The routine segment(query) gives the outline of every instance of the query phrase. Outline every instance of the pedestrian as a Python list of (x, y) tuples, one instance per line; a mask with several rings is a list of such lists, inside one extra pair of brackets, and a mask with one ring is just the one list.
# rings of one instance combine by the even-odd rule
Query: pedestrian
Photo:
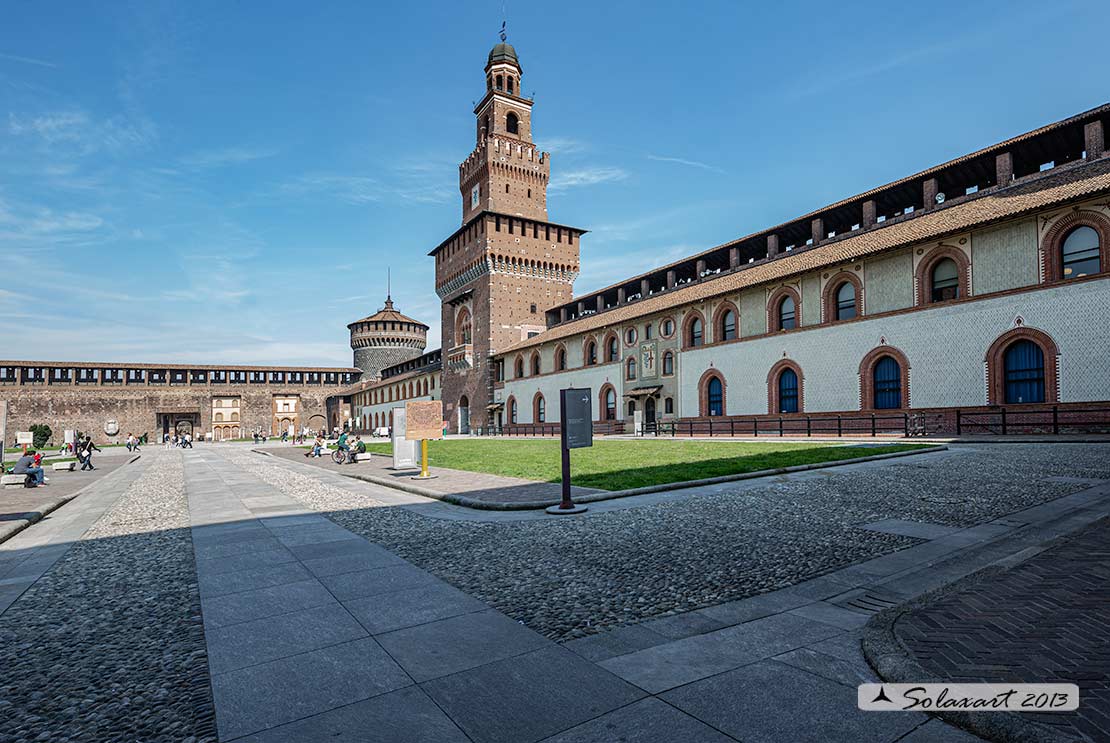
[(81, 470), (95, 470), (92, 461), (92, 455), (94, 451), (98, 452), (102, 451), (91, 441), (91, 436), (86, 435), (78, 450), (78, 459), (82, 462)]
[(21, 474), (31, 478), (32, 484), (28, 487), (36, 487), (46, 484), (43, 467), (35, 465), (34, 458), (36, 452), (34, 449), (30, 449), (16, 461), (12, 474)]
[(128, 433), (126, 441), (126, 448), (129, 453), (133, 450), (134, 442), (134, 437), (132, 433)]

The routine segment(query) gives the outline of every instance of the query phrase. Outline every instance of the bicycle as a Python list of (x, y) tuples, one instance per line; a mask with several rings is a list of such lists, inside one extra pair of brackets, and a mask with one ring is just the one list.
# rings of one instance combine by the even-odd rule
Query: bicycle
[(332, 453), (331, 457), (337, 465), (341, 465), (347, 463), (349, 456), (347, 451), (342, 449), (335, 449)]

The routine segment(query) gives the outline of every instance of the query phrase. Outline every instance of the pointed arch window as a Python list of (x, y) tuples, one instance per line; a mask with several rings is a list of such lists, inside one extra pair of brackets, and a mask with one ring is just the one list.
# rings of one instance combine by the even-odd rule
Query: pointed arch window
[(719, 377), (713, 376), (708, 380), (706, 394), (707, 392), (707, 414), (710, 416), (722, 416), (724, 411), (723, 394), (723, 386)]
[(665, 376), (669, 376), (674, 374), (674, 353), (668, 350), (664, 354), (662, 360), (662, 374)]
[(604, 393), (604, 420), (611, 421), (616, 419), (616, 399), (615, 390), (611, 387), (607, 387)]
[(626, 379), (631, 381), (637, 379), (637, 371), (636, 358), (634, 357), (629, 357), (626, 363)]
[(541, 374), (541, 360), (539, 354), (535, 353), (531, 358), (531, 372), (533, 376), (537, 376)]
[(510, 398), (509, 403), (509, 411), (510, 423), (515, 424), (518, 422), (518, 406), (517, 402), (514, 398)]
[(619, 357), (619, 347), (617, 338), (614, 336), (610, 336), (606, 342), (606, 362), (612, 362), (617, 361)]
[(524, 377), (524, 363), (522, 357), (517, 357), (514, 366), (514, 377), (518, 379)]
[(700, 317), (695, 317), (691, 322), (689, 326), (688, 342), (688, 346), (693, 347), (697, 347), (703, 345), (704, 341), (704, 331), (703, 322)]
[[(509, 112), (506, 117), (506, 131), (511, 134), (519, 134), (519, 117), (513, 112)], [(511, 78), (510, 83), (511, 85)]]
[(567, 369), (566, 351), (563, 347), (556, 350), (555, 361), (556, 369), (559, 371), (563, 371)]
[(586, 365), (597, 365), (597, 344), (592, 340), (587, 343), (586, 352)]
[(535, 401), (535, 407), (534, 414), (536, 423), (544, 423), (546, 416), (546, 409), (544, 397), (540, 394), (537, 394)]

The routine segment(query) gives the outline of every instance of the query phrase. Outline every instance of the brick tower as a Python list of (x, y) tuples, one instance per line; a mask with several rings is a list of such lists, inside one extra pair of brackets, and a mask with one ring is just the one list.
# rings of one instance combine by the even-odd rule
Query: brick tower
[(361, 381), (380, 380), (382, 369), (420, 356), (426, 345), (426, 337), (428, 326), (404, 315), (395, 309), (391, 298), (388, 294), (384, 307), (376, 313), (348, 325), (354, 366), (362, 370)]
[(579, 238), (586, 231), (548, 221), (546, 193), (550, 172), (550, 155), (535, 148), (532, 137), (532, 100), (521, 96), (522, 68), (514, 48), (506, 42), (502, 32), (502, 41), (491, 49), (485, 69), (486, 93), (473, 111), (476, 117), (476, 148), (458, 167), (462, 200), (462, 227), (431, 252), (436, 262), (436, 291), (442, 302), (443, 390), (444, 416), (452, 433), (498, 423), (497, 412), (491, 409), (494, 375), (490, 354), (546, 329), (546, 309), (571, 300), (574, 280), (579, 273)]

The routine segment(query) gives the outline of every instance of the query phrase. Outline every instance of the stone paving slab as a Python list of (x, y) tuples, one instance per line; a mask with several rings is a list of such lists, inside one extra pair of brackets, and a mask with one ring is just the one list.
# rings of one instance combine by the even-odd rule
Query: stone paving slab
[(622, 743), (658, 743), (664, 740), (685, 743), (730, 743), (733, 739), (655, 697), (650, 697), (608, 713), (550, 738), (544, 739), (543, 743), (611, 743), (616, 740)]

